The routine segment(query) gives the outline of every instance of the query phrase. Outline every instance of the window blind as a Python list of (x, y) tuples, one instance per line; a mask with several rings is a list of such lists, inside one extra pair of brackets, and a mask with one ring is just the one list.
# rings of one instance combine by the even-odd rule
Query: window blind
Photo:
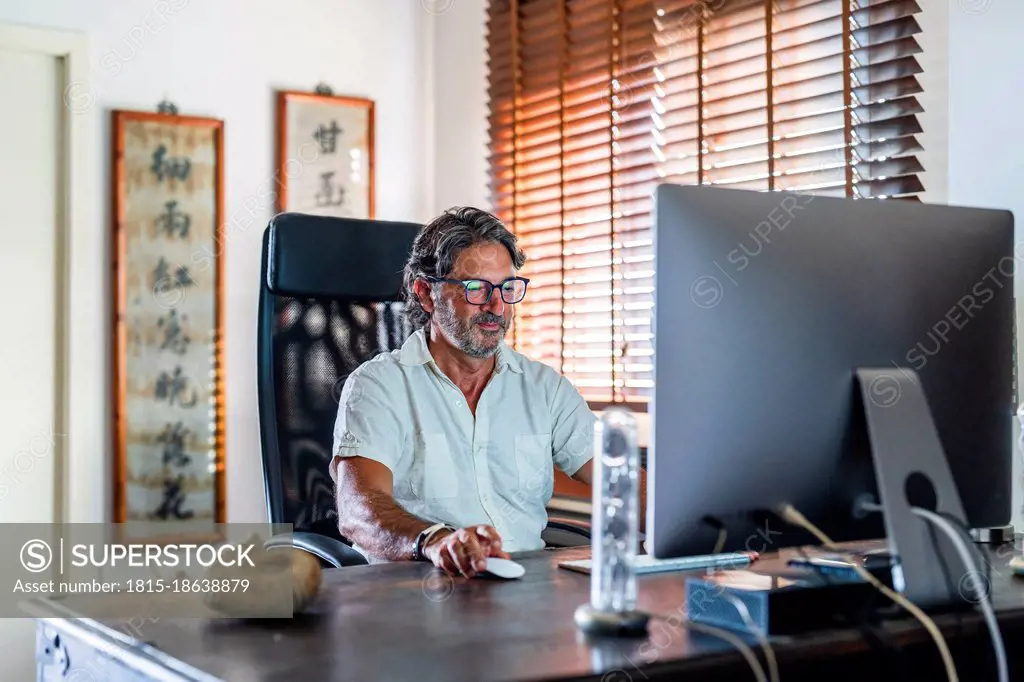
[(652, 391), (652, 194), (657, 183), (705, 184), (765, 191), (793, 190), (833, 196), (913, 199), (924, 189), (919, 178), (920, 82), (918, 4), (913, 0), (491, 0), (488, 11), (490, 182), (493, 210), (516, 232), (529, 259), (523, 273), (531, 281), (528, 296), (517, 308), (512, 342), (521, 352), (561, 370), (596, 408), (612, 403), (646, 404)]

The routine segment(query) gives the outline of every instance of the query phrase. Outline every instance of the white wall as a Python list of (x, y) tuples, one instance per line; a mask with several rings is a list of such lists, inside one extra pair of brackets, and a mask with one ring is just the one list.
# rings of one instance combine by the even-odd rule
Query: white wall
[(1020, 227), (1024, 226), (1024, 155), (1019, 153), (1021, 132), (1020, 108), (1024, 103), (1024, 73), (1020, 65), (1021, 27), (1024, 23), (1024, 3), (987, 0), (950, 0), (949, 37), (949, 203), (965, 203), (1014, 210)]
[[(949, 203), (1012, 210), (1015, 215), (1017, 245), (1024, 241), (1024, 158), (1021, 152), (1020, 108), (1024, 105), (1024, 73), (1020, 66), (1021, 27), (1024, 23), (1024, 3), (1007, 0), (949, 0)], [(1019, 443), (1019, 426), (1015, 419), (1014, 438), (1015, 445), (1013, 523), (1018, 532), (1024, 528), (1022, 461)], [(1024, 286), (1024, 277), (1018, 276), (1014, 282), (1017, 300), (1017, 339), (1024, 339), (1024, 311), (1019, 302)], [(1022, 358), (1018, 356), (1017, 376), (1022, 377)]]
[[(256, 325), (262, 231), (273, 212), (272, 198), (258, 204), (252, 215), (243, 208), (266, 196), (274, 173), (274, 93), (276, 89), (310, 90), (322, 80), (339, 93), (376, 99), (377, 211), (379, 219), (425, 220), (434, 200), (428, 185), (431, 96), (426, 82), (431, 4), (425, 0), (217, 0), (0, 0), (0, 22), (85, 32), (91, 48), (92, 78), (69, 93), (71, 107), (95, 107), (95, 174), (100, 178), (95, 231), (108, 239), (110, 219), (110, 109), (153, 109), (166, 96), (177, 104), (182, 114), (219, 117), (225, 120), (225, 212), (232, 225), (225, 248), (227, 479), (227, 505), (230, 522), (265, 520), (256, 391)], [(75, 470), (91, 469), (98, 488), (76, 520), (102, 520), (111, 518), (110, 486), (112, 459), (109, 452), (93, 452), (94, 463), (75, 462)], [(97, 384), (91, 396), (104, 405), (103, 420), (110, 422), (110, 386)], [(100, 376), (109, 377), (110, 359), (105, 351), (90, 360), (105, 368)], [(110, 320), (110, 294), (103, 308), (87, 312), (105, 320)], [(104, 324), (104, 347), (109, 348), (109, 324)], [(110, 249), (106, 242), (100, 251), (108, 258)], [(103, 291), (111, 291), (108, 274)]]
[(927, 0), (920, 4), (923, 10), (916, 16), (922, 30), (916, 37), (923, 51), (916, 56), (923, 70), (917, 77), (924, 91), (916, 96), (924, 111), (918, 116), (923, 132), (917, 136), (923, 149), (917, 156), (925, 169), (920, 177), (925, 189), (921, 197), (924, 202), (940, 204), (947, 203), (948, 192), (949, 98), (949, 9), (942, 0)]
[(486, 0), (449, 0), (446, 11), (434, 16), (434, 92), (435, 96), (434, 209), (439, 212), (455, 205), (470, 205), (487, 209), (491, 203), (488, 187), (488, 137), (487, 120), (488, 112), (486, 48)]

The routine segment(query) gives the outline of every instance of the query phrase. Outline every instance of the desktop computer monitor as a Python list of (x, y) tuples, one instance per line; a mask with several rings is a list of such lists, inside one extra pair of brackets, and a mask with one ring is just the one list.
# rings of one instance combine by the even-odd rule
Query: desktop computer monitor
[(908, 376), (920, 384), (970, 527), (1002, 526), (1010, 521), (1014, 298), (1013, 217), (1006, 211), (940, 206), (893, 200), (856, 200), (801, 194), (665, 185), (656, 189), (655, 228), (654, 386), (652, 399), (647, 532), (650, 552), (657, 558), (710, 553), (726, 530), (723, 550), (770, 551), (818, 542), (767, 511), (789, 502), (837, 542), (887, 537), (881, 514), (855, 515), (855, 501), (878, 494), (862, 399), (855, 372), (864, 367), (891, 369), (872, 380), (867, 390), (874, 405), (892, 404)]

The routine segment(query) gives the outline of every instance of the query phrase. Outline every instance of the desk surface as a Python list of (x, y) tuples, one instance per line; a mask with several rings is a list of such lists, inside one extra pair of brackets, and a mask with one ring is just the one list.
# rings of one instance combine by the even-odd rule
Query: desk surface
[[(310, 613), (285, 621), (250, 621), (161, 619), (135, 627), (142, 642), (123, 653), (160, 660), (197, 679), (246, 680), (474, 680), (600, 679), (604, 682), (641, 681), (686, 673), (688, 680), (707, 679), (714, 669), (718, 680), (726, 667), (739, 679), (752, 679), (745, 663), (731, 646), (710, 636), (687, 632), (682, 618), (684, 595), (681, 573), (641, 576), (638, 605), (656, 616), (646, 639), (586, 642), (573, 625), (573, 610), (588, 599), (589, 577), (556, 567), (559, 560), (587, 557), (589, 548), (531, 553), (517, 557), (527, 570), (524, 579), (512, 581), (438, 579), (427, 564), (404, 563), (326, 570), (322, 590)], [(825, 656), (836, 666), (839, 657), (862, 657), (872, 651), (871, 638), (854, 629), (835, 629), (774, 643), (786, 679), (786, 666)], [(1013, 549), (1008, 545), (988, 552), (992, 566), (993, 595), (1012, 664), (1018, 665), (1019, 638), (1024, 637), (1024, 580), (1011, 577), (1007, 565)], [(949, 636), (976, 639), (965, 654), (970, 658), (989, 659), (988, 640), (979, 613), (936, 616), (936, 621)], [(882, 639), (907, 651), (917, 646), (933, 664), (938, 660), (933, 644), (915, 620), (888, 620), (879, 632)], [(124, 620), (78, 621), (74, 626), (109, 632), (124, 629)], [(791, 557), (787, 552), (767, 557), (756, 565), (768, 570)]]

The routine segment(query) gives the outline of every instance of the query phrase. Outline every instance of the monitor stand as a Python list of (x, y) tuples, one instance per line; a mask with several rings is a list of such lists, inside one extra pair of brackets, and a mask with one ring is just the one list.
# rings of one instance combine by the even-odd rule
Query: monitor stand
[[(950, 539), (936, 527), (910, 510), (913, 505), (963, 521), (965, 514), (919, 379), (913, 369), (889, 368), (859, 368), (856, 373), (862, 399), (889, 551), (900, 560), (892, 570), (893, 586), (921, 608), (939, 608), (975, 604), (984, 596), (978, 591), (987, 589), (984, 579), (963, 563)], [(971, 537), (964, 533), (964, 538), (977, 563), (978, 556)]]

